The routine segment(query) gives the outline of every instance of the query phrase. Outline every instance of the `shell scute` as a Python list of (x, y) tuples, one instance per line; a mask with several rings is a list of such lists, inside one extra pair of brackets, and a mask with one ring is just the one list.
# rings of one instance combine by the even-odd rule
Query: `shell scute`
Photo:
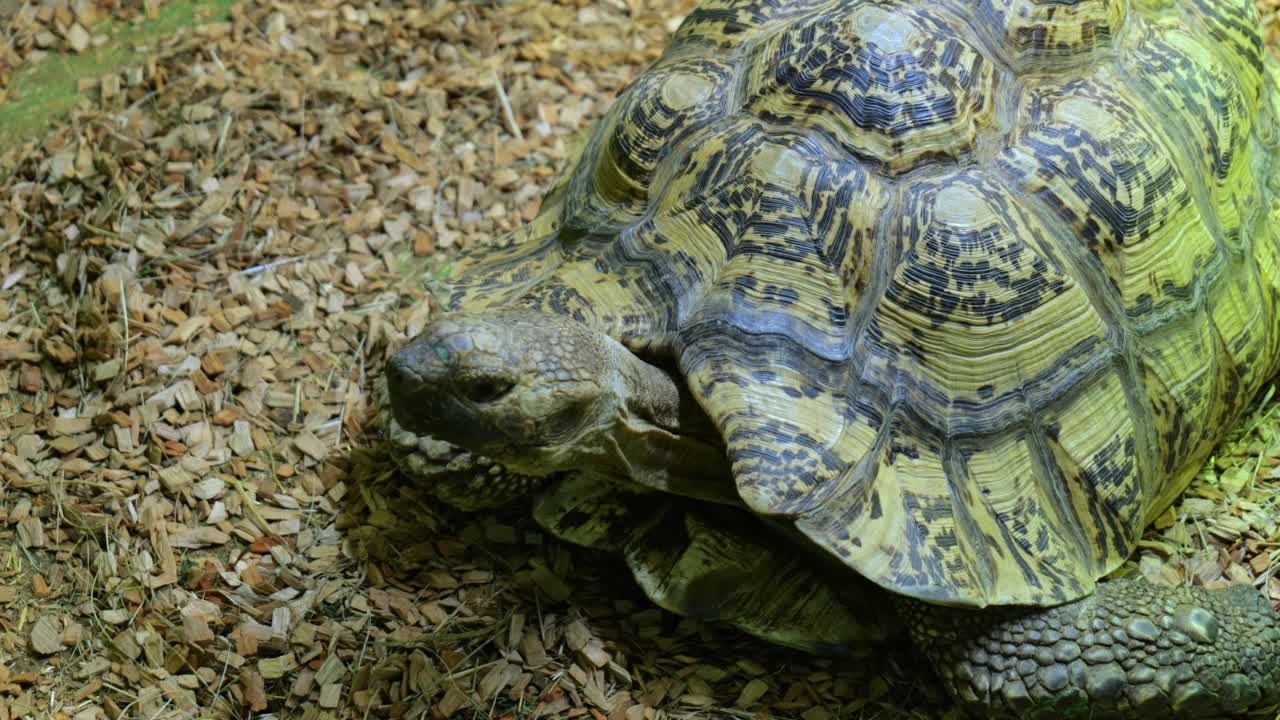
[(1228, 185), (1233, 173), (1247, 167), (1247, 156), (1252, 128), (1252, 118), (1258, 107), (1258, 72), (1250, 70), (1245, 76), (1232, 72), (1223, 61), (1196, 62), (1194, 58), (1206, 51), (1189, 31), (1172, 19), (1150, 28), (1144, 40), (1122, 59), (1129, 76), (1137, 80), (1144, 91), (1156, 98), (1174, 121), (1189, 125), (1191, 145), (1183, 149), (1187, 159), (1213, 180), (1214, 190)]
[(1036, 216), (1026, 211), (1017, 195), (989, 176), (970, 171), (944, 180), (913, 185), (891, 233), (898, 245), (887, 288), (855, 350), (863, 380), (886, 394), (902, 399), (943, 433), (988, 432), (1025, 416), (1028, 411), (1061, 394), (1115, 355), (1106, 324), (1052, 247), (1053, 235)]
[(988, 437), (946, 441), (929, 433), (925, 424), (903, 412), (888, 420), (885, 435), (870, 454), (861, 479), (797, 518), (797, 527), (819, 545), (899, 592), (927, 599), (983, 598), (978, 604), (1024, 602), (1029, 597), (1074, 597), (1093, 585), (1091, 549), (1081, 536), (1061, 532), (1064, 523), (1077, 522), (1040, 480), (1029, 433), (1020, 427)]
[(1205, 312), (1200, 311), (1154, 330), (1140, 346), (1138, 352), (1139, 375), (1153, 410), (1153, 427), (1161, 460), (1160, 473), (1171, 474), (1182, 472), (1189, 459), (1200, 456), (1204, 444), (1214, 443), (1217, 432), (1217, 409), (1227, 399), (1218, 397), (1225, 390), (1218, 385), (1219, 356)]
[(1029, 107), (1028, 126), (1020, 138), (1001, 155), (998, 162), (1024, 192), (1036, 197), (1074, 231), (1062, 250), (1071, 253), (1075, 244), (1088, 251), (1084, 272), (1101, 273), (1128, 321), (1150, 326), (1194, 303), (1197, 277), (1221, 271), (1224, 253), (1193, 197), (1199, 189), (1180, 166), (1178, 156), (1146, 108), (1139, 104), (1123, 84), (1110, 78), (1096, 77), (1040, 87)]
[(1209, 52), (1186, 26), (1183, 18), (1173, 17), (1153, 23), (1144, 38), (1122, 61), (1133, 88), (1149, 97), (1167, 120), (1164, 128), (1175, 142), (1188, 172), (1196, 175), (1204, 192), (1195, 198), (1211, 211), (1202, 213), (1223, 245), (1232, 252), (1241, 252), (1260, 206), (1257, 173), (1249, 159), (1254, 153), (1253, 129), (1259, 108), (1260, 74), (1251, 67), (1235, 71), (1220, 50), (1201, 63), (1194, 60)]
[(981, 51), (944, 23), (937, 14), (904, 6), (862, 3), (829, 11), (810, 21), (769, 36), (752, 49), (746, 72), (745, 109), (770, 121), (824, 131), (850, 152), (868, 160), (887, 173), (896, 174), (938, 157), (958, 159), (975, 146), (979, 129), (991, 124), (994, 68)]
[(1016, 64), (1069, 60), (1100, 47), (1107, 47), (1118, 34), (1125, 17), (1125, 0), (1074, 0), (1070, 2), (1059, 0), (982, 0), (978, 5), (979, 17), (997, 29), (999, 39)]
[(1210, 40), (1202, 44), (1224, 59), (1232, 75), (1245, 81), (1244, 92), (1249, 96), (1256, 96), (1262, 83), (1261, 78), (1264, 71), (1264, 59), (1268, 53), (1264, 46), (1261, 30), (1261, 20), (1256, 5), (1250, 0), (1189, 0), (1181, 5), (1189, 25)]
[(625, 227), (638, 219), (648, 207), (658, 166), (682, 140), (726, 114), (732, 94), (731, 87), (734, 81), (733, 65), (727, 61), (703, 57), (688, 57), (660, 63), (631, 83), (610, 110), (571, 178), (564, 220), (566, 224), (597, 232), (606, 227)]
[(682, 50), (687, 46), (709, 45), (722, 50), (729, 50), (750, 42), (784, 24), (830, 6), (831, 0), (702, 0), (684, 19), (672, 38), (671, 48)]
[[(1118, 364), (1103, 371), (1090, 383), (1083, 383), (1077, 395), (1061, 403), (1054, 412), (1045, 414), (1043, 431), (1038, 436), (1048, 451), (1046, 461), (1049, 476), (1062, 485), (1074, 514), (1074, 522), (1059, 527), (1078, 528), (1085, 536), (1092, 555), (1094, 574), (1100, 575), (1119, 565), (1129, 554), (1158, 498), (1157, 485), (1166, 481), (1145, 464), (1140, 449), (1140, 431), (1125, 391), (1127, 376)], [(1108, 422), (1099, 422), (1099, 418), (1108, 418)]]
[(1216, 428), (1229, 421), (1235, 398), (1264, 382), (1280, 371), (1280, 314), (1280, 248), (1277, 217), (1272, 215), (1269, 226), (1255, 230), (1253, 243), (1254, 255), (1236, 272), (1228, 274), (1206, 292), (1209, 333), (1216, 347), (1215, 357), (1219, 372), (1217, 405), (1211, 421)]
[[(798, 132), (774, 130), (755, 120), (742, 118), (737, 142), (691, 152), (671, 190), (675, 197), (687, 197), (705, 186), (731, 187), (732, 218), (709, 208), (702, 221), (719, 228), (724, 261), (707, 275), (689, 314), (681, 316), (682, 334), (702, 323), (716, 323), (722, 330), (767, 335), (798, 344), (817, 358), (847, 360), (851, 317), (859, 301), (859, 289), (867, 288), (876, 251), (874, 232), (889, 201), (884, 182), (852, 160), (837, 155), (829, 145)], [(847, 205), (837, 202), (839, 197), (857, 198)]]

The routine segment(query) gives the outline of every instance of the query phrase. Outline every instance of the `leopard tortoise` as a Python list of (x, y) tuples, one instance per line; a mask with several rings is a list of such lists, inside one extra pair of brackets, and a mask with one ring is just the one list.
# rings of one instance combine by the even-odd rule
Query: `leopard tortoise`
[(1280, 363), (1280, 66), (1266, 53), (1252, 0), (706, 0), (685, 18), (662, 57), (623, 92), (546, 195), (541, 212), (502, 249), (472, 256), (438, 296), (444, 311), (388, 362), (386, 378), (393, 433), (411, 472), (437, 480), (440, 495), (465, 508), (531, 496), (537, 520), (564, 539), (620, 553), (649, 597), (679, 614), (720, 620), (793, 648), (856, 654), (904, 633), (925, 653), (960, 704), (986, 717), (1214, 717), (1275, 701), (1280, 693), (1280, 620), (1254, 588), (1167, 587), (1138, 579), (1106, 579), (1133, 551), (1145, 526), (1169, 507)]

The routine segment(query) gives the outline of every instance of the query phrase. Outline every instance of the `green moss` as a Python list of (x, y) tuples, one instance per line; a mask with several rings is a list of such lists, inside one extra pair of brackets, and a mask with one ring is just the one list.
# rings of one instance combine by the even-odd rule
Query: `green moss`
[(0, 106), (0, 153), (43, 133), (72, 109), (78, 101), (78, 82), (84, 78), (96, 78), (142, 62), (156, 42), (182, 29), (228, 17), (235, 0), (173, 0), (160, 8), (155, 19), (133, 22), (106, 21), (92, 29), (93, 35), (106, 34), (110, 40), (102, 47), (92, 48), (81, 54), (57, 53), (22, 68), (14, 78), (10, 92), (11, 100)]

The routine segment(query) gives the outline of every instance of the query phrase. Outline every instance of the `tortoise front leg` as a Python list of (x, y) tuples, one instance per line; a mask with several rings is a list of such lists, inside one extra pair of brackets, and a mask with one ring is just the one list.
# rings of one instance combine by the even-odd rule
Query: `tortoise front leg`
[(1268, 601), (1252, 587), (1239, 586), (1213, 591), (1200, 588), (1159, 586), (1139, 579), (1102, 582), (1093, 596), (1053, 608), (991, 608), (975, 611), (940, 607), (906, 599), (902, 601), (903, 618), (919, 647), (928, 655), (956, 698), (980, 717), (1055, 718), (1216, 718), (1280, 700), (1280, 620)]
[(563, 479), (538, 497), (534, 514), (541, 525), (560, 538), (581, 545), (621, 553), (642, 590), (658, 606), (685, 617), (728, 624), (757, 637), (784, 646), (823, 654), (856, 655), (868, 653), (897, 628), (895, 611), (875, 588), (853, 575), (834, 583), (815, 558), (776, 534), (758, 518), (743, 511), (656, 492), (638, 491), (584, 475)]

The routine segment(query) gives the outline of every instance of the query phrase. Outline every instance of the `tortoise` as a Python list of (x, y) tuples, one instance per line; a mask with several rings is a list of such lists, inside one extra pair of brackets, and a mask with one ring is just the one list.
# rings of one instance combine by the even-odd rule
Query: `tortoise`
[(682, 22), (661, 57), (621, 93), (546, 193), (539, 214), (498, 249), (470, 253), (453, 279), (432, 291), (444, 310), (386, 364), (391, 430), (407, 467), (453, 504), (471, 509), (529, 497), (537, 520), (565, 540), (619, 553), (655, 603), (686, 616), (723, 621), (788, 647), (856, 656), (905, 635), (928, 657), (959, 705), (985, 717), (1217, 717), (1280, 699), (1280, 620), (1265, 596), (1250, 587), (1171, 587), (1112, 575), (1133, 552), (1145, 527), (1168, 509), (1280, 365), (1280, 66), (1266, 51), (1251, 0), (703, 0)]

